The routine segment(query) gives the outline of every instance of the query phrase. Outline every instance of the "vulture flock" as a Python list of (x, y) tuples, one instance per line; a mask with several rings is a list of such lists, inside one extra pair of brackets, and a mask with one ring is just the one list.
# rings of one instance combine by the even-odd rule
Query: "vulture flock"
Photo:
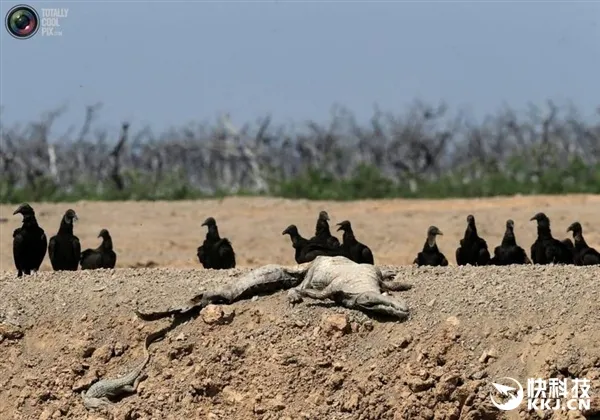
[(61, 219), (58, 232), (48, 240), (44, 231), (37, 223), (34, 210), (29, 204), (24, 203), (15, 210), (13, 215), (21, 214), (23, 216), (22, 225), (13, 232), (13, 253), (15, 265), (18, 272), (18, 277), (38, 271), (46, 254), (47, 247), (50, 261), (54, 271), (66, 270), (75, 271), (79, 266), (84, 269), (114, 268), (116, 263), (116, 254), (113, 249), (112, 239), (107, 229), (102, 229), (98, 236), (103, 241), (97, 249), (87, 249), (81, 252), (81, 245), (78, 237), (74, 235), (74, 225), (78, 218), (74, 210), (68, 209)]
[[(494, 248), (492, 256), (485, 240), (478, 235), (474, 215), (468, 215), (466, 229), (455, 255), (457, 265), (557, 264), (600, 265), (600, 253), (585, 242), (581, 223), (575, 222), (568, 227), (567, 232), (572, 232), (573, 239), (558, 240), (552, 236), (549, 218), (543, 213), (538, 213), (529, 220), (537, 222), (537, 238), (530, 248), (531, 260), (524, 249), (517, 244), (514, 231), (514, 220), (506, 220), (506, 230), (500, 245)], [(115, 268), (116, 258), (111, 237), (108, 229), (102, 229), (97, 237), (103, 239), (99, 247), (82, 251), (80, 241), (74, 233), (74, 224), (77, 220), (77, 213), (69, 208), (61, 219), (58, 232), (48, 240), (44, 231), (38, 224), (34, 209), (25, 202), (12, 214), (22, 214), (22, 227), (16, 229), (13, 234), (13, 252), (15, 264), (19, 277), (39, 270), (47, 250), (53, 270), (102, 269)], [(300, 264), (312, 261), (318, 256), (343, 256), (357, 263), (374, 264), (374, 256), (370, 248), (356, 239), (350, 221), (345, 220), (337, 224), (337, 230), (342, 232), (342, 242), (332, 235), (329, 226), (330, 217), (325, 210), (318, 214), (314, 237), (307, 239), (301, 236), (296, 225), (292, 224), (282, 231), (282, 235), (289, 235), (294, 252), (295, 261)], [(226, 238), (220, 238), (216, 220), (209, 216), (202, 225), (207, 227), (207, 233), (202, 245), (197, 248), (197, 258), (204, 268), (217, 269), (236, 268), (236, 259), (232, 243)], [(437, 246), (436, 237), (443, 234), (437, 226), (430, 226), (422, 249), (417, 255), (413, 263), (419, 266), (448, 266), (448, 260)]]

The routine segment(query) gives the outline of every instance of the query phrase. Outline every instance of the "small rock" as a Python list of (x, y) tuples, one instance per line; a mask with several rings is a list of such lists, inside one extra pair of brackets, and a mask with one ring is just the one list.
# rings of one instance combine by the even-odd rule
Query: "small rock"
[(232, 321), (235, 314), (235, 310), (228, 310), (227, 314), (222, 307), (214, 304), (210, 304), (201, 310), (201, 316), (204, 322), (210, 325), (219, 324), (219, 325), (228, 323)]
[(413, 339), (412, 336), (408, 335), (401, 337), (399, 341), (398, 342), (398, 347), (403, 349), (404, 348), (408, 347), (410, 343), (411, 343)]
[(434, 418), (434, 411), (429, 408), (426, 407), (422, 409), (420, 413), (420, 418), (422, 418), (424, 420), (433, 420)]
[(358, 407), (360, 402), (360, 398), (359, 394), (355, 393), (352, 393), (342, 404), (341, 410), (345, 412), (351, 412), (355, 411)]
[(568, 420), (585, 420), (587, 419), (580, 411), (576, 410), (571, 410), (567, 412), (567, 416)]
[(169, 360), (180, 359), (189, 355), (193, 352), (194, 347), (194, 343), (179, 342), (179, 343), (173, 345), (168, 352)]
[(75, 392), (79, 392), (90, 387), (97, 378), (97, 375), (93, 374), (90, 374), (85, 376), (77, 381), (72, 385), (72, 390)]
[(460, 324), (460, 323), (459, 319), (455, 316), (451, 316), (446, 319), (446, 322), (454, 326), (459, 326)]
[(281, 361), (281, 364), (285, 366), (293, 364), (297, 364), (299, 361), (298, 357), (294, 355), (290, 354), (284, 356)]
[(100, 347), (96, 350), (93, 353), (92, 357), (96, 360), (103, 364), (109, 363), (107, 362), (113, 357), (114, 353), (114, 346), (111, 344), (107, 344)]
[(328, 382), (331, 389), (336, 390), (341, 388), (345, 379), (345, 375), (341, 373), (335, 373), (335, 374), (331, 376)]
[(411, 391), (416, 393), (425, 391), (431, 388), (435, 385), (435, 381), (431, 379), (425, 380), (422, 379), (418, 377), (413, 377), (407, 381), (407, 383)]
[(283, 401), (283, 397), (281, 395), (277, 395), (276, 397), (269, 402), (269, 408), (274, 411), (280, 411), (285, 410), (286, 406)]
[(51, 408), (48, 407), (44, 409), (39, 418), (39, 420), (48, 420), (52, 417), (54, 410)]
[(231, 403), (237, 403), (242, 402), (244, 398), (243, 395), (236, 391), (231, 387), (229, 386), (225, 386), (222, 390), (222, 394), (226, 401), (230, 402)]
[(116, 343), (114, 347), (114, 355), (118, 357), (119, 356), (123, 355), (125, 351), (128, 347), (128, 345), (121, 343)]
[(86, 345), (81, 348), (81, 356), (84, 358), (88, 358), (92, 356), (96, 350), (96, 347), (92, 345)]
[(426, 304), (429, 307), (435, 306), (434, 305), (436, 301), (435, 297), (434, 299), (433, 299)]
[(490, 350), (488, 350), (484, 351), (482, 355), (480, 356), (479, 361), (481, 363), (485, 363), (491, 358), (496, 358), (497, 356), (494, 350), (492, 349)]
[(486, 378), (488, 375), (486, 371), (485, 370), (481, 370), (481, 371), (474, 372), (474, 373), (470, 375), (470, 378), (476, 380), (480, 380)]
[(535, 346), (539, 346), (543, 344), (544, 344), (545, 340), (544, 335), (540, 333), (535, 336), (534, 336), (532, 340), (530, 340), (530, 344)]
[(362, 324), (366, 331), (372, 331), (374, 327), (373, 322), (369, 320), (367, 320)]
[(332, 366), (332, 362), (330, 360), (326, 359), (319, 359), (316, 363), (318, 367), (326, 368)]
[(2, 336), (7, 339), (11, 340), (15, 340), (20, 339), (24, 336), (23, 332), (19, 327), (7, 324), (0, 324), (0, 336)]
[(350, 324), (348, 318), (345, 314), (335, 314), (327, 316), (322, 320), (322, 324), (323, 330), (326, 334), (333, 335), (342, 335), (351, 332)]
[(254, 413), (257, 414), (264, 414), (267, 410), (264, 406), (260, 405), (255, 405), (254, 409)]

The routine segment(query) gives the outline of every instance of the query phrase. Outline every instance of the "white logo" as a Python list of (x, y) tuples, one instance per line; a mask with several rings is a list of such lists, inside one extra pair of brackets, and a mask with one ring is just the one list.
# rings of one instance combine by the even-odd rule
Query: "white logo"
[(493, 387), (497, 390), (498, 393), (504, 396), (510, 398), (504, 403), (498, 403), (490, 392), (490, 398), (494, 406), (499, 409), (505, 411), (509, 411), (514, 409), (518, 407), (521, 403), (524, 397), (523, 387), (521, 385), (518, 381), (512, 378), (508, 377), (503, 377), (505, 378), (500, 378), (511, 382), (517, 386), (517, 388), (512, 387), (497, 383), (492, 383)]
[[(551, 410), (555, 411), (559, 410), (563, 411), (570, 410), (589, 410), (591, 401), (590, 394), (590, 380), (583, 378), (551, 378), (547, 379), (539, 378), (529, 378), (527, 381), (527, 410)], [(500, 410), (507, 411), (513, 410), (521, 404), (524, 398), (524, 393), (523, 388), (517, 380), (509, 377), (500, 378), (501, 383), (492, 382), (492, 385), (495, 389), (497, 396), (502, 395), (504, 403), (500, 403), (494, 399), (494, 396), (490, 392), (490, 398), (494, 406)], [(510, 382), (511, 386), (506, 384)]]
[(42, 8), (41, 29), (42, 36), (51, 37), (62, 36), (62, 32), (60, 23), (62, 19), (68, 17), (69, 12), (69, 8)]

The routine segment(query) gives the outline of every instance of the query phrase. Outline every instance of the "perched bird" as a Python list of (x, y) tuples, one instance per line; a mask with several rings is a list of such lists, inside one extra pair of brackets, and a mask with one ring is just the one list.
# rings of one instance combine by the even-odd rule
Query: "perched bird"
[(582, 232), (582, 225), (578, 222), (574, 222), (568, 227), (567, 232), (571, 231), (573, 233), (574, 245), (574, 264), (579, 266), (584, 265), (596, 265), (600, 264), (600, 253), (596, 249), (589, 247), (584, 238)]
[(533, 216), (529, 221), (537, 221), (537, 239), (531, 246), (531, 258), (534, 264), (573, 264), (573, 257), (574, 247), (572, 241), (568, 240), (562, 241), (553, 238), (551, 231), (549, 218), (544, 213), (540, 212)]
[(63, 270), (76, 271), (80, 262), (81, 254), (81, 246), (78, 237), (73, 234), (73, 227), (78, 218), (74, 210), (68, 209), (61, 220), (61, 223), (57, 234), (50, 239), (48, 247), (49, 256), (52, 266), (55, 271)]
[(300, 264), (312, 261), (318, 256), (322, 255), (325, 256), (338, 256), (342, 254), (340, 248), (332, 248), (324, 244), (312, 241), (305, 238), (300, 235), (297, 226), (292, 224), (285, 229), (282, 233), (282, 235), (289, 235), (294, 249), (295, 249), (295, 261)]
[(226, 238), (220, 238), (216, 221), (213, 217), (208, 217), (201, 226), (207, 226), (208, 230), (204, 242), (197, 250), (197, 257), (205, 269), (226, 269), (235, 268), (236, 264), (235, 255), (231, 242)]
[(491, 264), (500, 266), (504, 265), (519, 264), (531, 264), (531, 262), (523, 248), (517, 245), (514, 233), (514, 221), (510, 219), (506, 221), (506, 230), (500, 246), (497, 246), (494, 250), (494, 256), (491, 260)]
[(456, 260), (458, 265), (488, 265), (490, 261), (490, 255), (486, 241), (478, 236), (474, 215), (467, 215), (467, 227), (465, 231), (464, 238), (460, 240), (460, 245), (456, 252)]
[(336, 248), (340, 246), (339, 240), (331, 234), (328, 222), (330, 219), (328, 213), (325, 211), (320, 211), (317, 222), (315, 232), (315, 236), (310, 239), (312, 241), (324, 244), (332, 248)]
[(107, 269), (111, 269), (115, 268), (117, 256), (113, 249), (112, 239), (108, 230), (103, 228), (99, 233), (98, 238), (102, 238), (102, 242), (98, 248), (94, 249), (87, 249), (81, 253), (80, 265), (82, 270), (91, 269), (98, 269), (102, 268)]
[(337, 224), (338, 227), (337, 231), (343, 231), (343, 242), (341, 246), (344, 256), (357, 263), (362, 264), (370, 264), (374, 265), (374, 257), (372, 252), (369, 247), (360, 242), (358, 242), (353, 233), (351, 222), (347, 220), (345, 220)]
[(35, 216), (35, 211), (29, 204), (23, 203), (14, 211), (13, 215), (21, 214), (23, 216), (22, 223), (22, 227), (15, 229), (13, 233), (13, 255), (16, 268), (18, 272), (17, 276), (20, 277), (24, 274), (30, 275), (32, 271), (38, 271), (45, 256), (47, 247), (47, 238), (43, 229), (39, 226)]
[(440, 252), (437, 246), (436, 239), (436, 235), (444, 235), (436, 226), (430, 226), (427, 231), (427, 238), (421, 252), (419, 252), (413, 263), (419, 266), (448, 266), (448, 262), (444, 254)]

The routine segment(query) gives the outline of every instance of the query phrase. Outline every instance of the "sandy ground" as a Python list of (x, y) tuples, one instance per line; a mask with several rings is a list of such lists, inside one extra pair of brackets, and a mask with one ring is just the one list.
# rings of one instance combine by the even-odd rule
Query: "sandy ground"
[[(196, 249), (203, 241), (207, 229), (200, 225), (209, 215), (216, 218), (221, 235), (232, 240), (239, 267), (277, 263), (288, 264), (293, 262), (293, 251), (288, 237), (280, 234), (290, 224), (295, 223), (304, 237), (313, 236), (318, 211), (326, 209), (331, 217), (332, 232), (341, 238), (334, 225), (345, 219), (351, 220), (356, 238), (373, 249), (377, 264), (407, 265), (411, 263), (424, 244), (426, 229), (432, 224), (438, 226), (445, 235), (438, 240), (438, 245), (451, 264), (455, 264), (455, 250), (466, 226), (466, 217), (470, 212), (475, 216), (480, 236), (487, 240), (491, 249), (500, 243), (505, 227), (505, 219), (514, 219), (517, 241), (528, 251), (536, 236), (535, 222), (528, 221), (536, 212), (543, 211), (551, 218), (554, 235), (558, 238), (567, 237), (566, 229), (575, 219), (582, 223), (588, 244), (600, 246), (600, 195), (576, 195), (552, 197), (546, 196), (466, 200), (398, 200), (364, 201), (343, 203), (259, 198), (229, 198), (222, 200), (211, 200), (176, 202), (81, 202), (69, 204), (31, 203), (48, 238), (57, 232), (62, 215), (70, 207), (76, 211), (80, 219), (75, 229), (84, 249), (97, 247), (100, 241), (96, 236), (103, 227), (111, 232), (118, 257), (117, 267), (159, 266), (164, 267), (197, 267)], [(0, 271), (14, 270), (11, 247), (13, 230), (21, 224), (21, 215), (11, 215), (17, 206), (1, 205), (0, 218), (7, 220), (0, 224)], [(47, 256), (41, 269), (51, 269)]]
[[(0, 277), (0, 418), (5, 419), (208, 419), (212, 420), (379, 419), (598, 419), (600, 415), (600, 330), (599, 268), (513, 266), (493, 267), (400, 268), (400, 278), (415, 285), (412, 290), (393, 294), (407, 301), (412, 317), (406, 322), (379, 322), (359, 312), (309, 300), (291, 307), (284, 292), (223, 306), (227, 322), (214, 325), (206, 312), (169, 332), (165, 339), (151, 345), (151, 360), (137, 394), (124, 398), (105, 412), (86, 412), (78, 394), (99, 378), (113, 378), (126, 372), (141, 359), (144, 335), (168, 325), (169, 321), (144, 322), (134, 317), (132, 309), (161, 310), (183, 303), (200, 290), (219, 283), (234, 282), (242, 270), (220, 271), (196, 269), (124, 269), (92, 272), (42, 273), (24, 282), (5, 272)], [(491, 382), (507, 375), (526, 384), (527, 378), (574, 377), (592, 379), (592, 410), (582, 413), (526, 412), (525, 405), (507, 414), (490, 405)]]
[[(318, 203), (260, 199), (235, 199), (174, 203), (117, 203), (33, 204), (46, 231), (52, 235), (65, 209), (72, 206), (81, 218), (76, 230), (84, 246), (96, 246), (98, 230), (106, 226), (113, 234), (121, 267), (158, 264), (161, 268), (123, 268), (82, 272), (44, 272), (17, 280), (12, 263), (11, 232), (20, 223), (11, 206), (0, 206), (1, 227), (0, 318), (0, 419), (170, 420), (189, 419), (226, 420), (366, 419), (447, 420), (545, 419), (564, 420), (600, 419), (600, 267), (542, 266), (417, 268), (408, 265), (422, 245), (426, 228), (433, 223), (445, 232), (439, 243), (451, 262), (468, 213), (475, 214), (481, 235), (494, 247), (500, 240), (506, 217), (515, 219), (517, 239), (527, 250), (534, 239), (535, 225), (527, 220), (537, 211), (545, 211), (553, 222), (555, 237), (566, 237), (566, 228), (574, 219), (582, 222), (589, 243), (599, 248), (600, 233), (592, 224), (598, 222), (599, 196), (574, 196), (471, 200)], [(296, 223), (305, 237), (311, 234), (320, 209), (327, 209), (335, 223), (347, 218), (354, 223), (357, 237), (373, 248), (378, 264), (400, 264), (398, 278), (415, 286), (409, 291), (392, 293), (407, 302), (412, 316), (406, 322), (380, 322), (361, 313), (310, 299), (291, 307), (284, 292), (223, 306), (224, 318), (212, 309), (170, 331), (164, 340), (151, 344), (152, 357), (137, 393), (124, 398), (105, 410), (86, 412), (79, 394), (100, 378), (113, 378), (126, 372), (141, 359), (144, 336), (169, 324), (169, 319), (146, 323), (135, 316), (132, 309), (162, 310), (179, 305), (201, 290), (236, 281), (248, 268), (221, 271), (203, 270), (195, 260), (195, 249), (204, 237), (202, 222), (209, 214), (217, 218), (223, 236), (230, 237), (239, 256), (240, 266), (294, 262), (290, 243), (280, 232), (290, 223)], [(590, 378), (591, 409), (580, 411), (527, 411), (525, 401), (515, 410), (504, 413), (491, 405), (492, 382), (504, 376), (515, 378), (525, 387), (527, 378)]]

